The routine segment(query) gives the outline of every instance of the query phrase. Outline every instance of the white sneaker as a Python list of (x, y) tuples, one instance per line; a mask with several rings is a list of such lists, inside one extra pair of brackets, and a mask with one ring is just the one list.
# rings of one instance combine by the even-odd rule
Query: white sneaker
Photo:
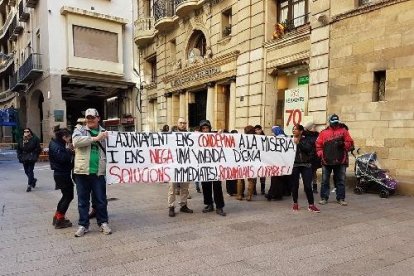
[(108, 225), (108, 223), (102, 223), (100, 227), (100, 231), (104, 233), (102, 234), (108, 235), (112, 233), (112, 231)]
[(333, 188), (331, 191), (331, 193), (336, 193), (336, 188)]
[(79, 226), (79, 227), (75, 234), (75, 237), (80, 237), (85, 236), (83, 235), (89, 231), (88, 228), (87, 228), (83, 226)]

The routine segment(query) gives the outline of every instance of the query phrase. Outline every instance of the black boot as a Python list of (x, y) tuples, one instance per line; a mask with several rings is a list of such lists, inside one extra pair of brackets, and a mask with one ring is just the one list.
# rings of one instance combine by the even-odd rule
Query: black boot
[(180, 212), (187, 213), (193, 213), (193, 210), (190, 209), (186, 206), (188, 205), (185, 205), (180, 208)]
[(222, 208), (217, 208), (216, 211), (217, 214), (222, 216), (226, 216), (226, 213), (224, 212)]
[(61, 220), (56, 220), (55, 229), (61, 229), (65, 228), (72, 227), (72, 223), (69, 220), (65, 219), (59, 219)]
[(272, 197), (268, 194), (265, 194), (265, 198), (269, 201), (271, 201)]
[(28, 184), (26, 191), (27, 192), (31, 192), (32, 187), (29, 185)]
[(31, 185), (33, 189), (34, 188), (36, 187), (36, 185), (37, 179), (35, 177)]
[(213, 205), (208, 205), (201, 211), (204, 213), (213, 212), (214, 210), (214, 209)]
[(169, 216), (171, 217), (175, 217), (175, 214), (174, 207), (169, 207)]

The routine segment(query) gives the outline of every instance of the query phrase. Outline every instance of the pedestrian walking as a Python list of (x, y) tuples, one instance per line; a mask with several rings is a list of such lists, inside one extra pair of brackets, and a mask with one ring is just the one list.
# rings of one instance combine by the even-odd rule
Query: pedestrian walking
[(90, 108), (85, 111), (86, 125), (80, 129), (75, 129), (72, 139), (75, 150), (75, 155), (74, 170), (76, 187), (77, 187), (79, 219), (79, 227), (75, 234), (76, 237), (80, 237), (89, 231), (89, 214), (91, 191), (94, 194), (96, 202), (96, 214), (97, 222), (104, 235), (113, 233), (108, 224), (108, 219), (106, 189), (105, 170), (106, 170), (105, 141), (107, 134), (103, 128), (99, 124), (100, 119), (98, 111), (94, 108)]
[(53, 175), (55, 183), (55, 188), (56, 190), (60, 189), (62, 194), (60, 201), (58, 203), (56, 211), (53, 217), (53, 224), (56, 230), (73, 226), (70, 220), (66, 219), (65, 215), (74, 196), (74, 185), (71, 177), (73, 166), (74, 151), (73, 146), (71, 143), (71, 134), (69, 130), (65, 128), (59, 128), (55, 130), (55, 137), (49, 142), (49, 157), (51, 169), (53, 170)]
[(348, 157), (348, 152), (353, 146), (353, 140), (345, 126), (340, 123), (339, 116), (334, 114), (329, 117), (329, 126), (325, 129), (321, 131), (316, 141), (316, 149), (318, 157), (321, 158), (322, 166), (322, 182), (320, 196), (321, 194), (321, 199), (319, 203), (322, 205), (328, 204), (330, 189), (330, 176), (333, 171), (333, 177), (336, 189), (336, 197), (337, 203), (343, 206), (347, 205), (345, 198), (345, 184), (346, 168), (349, 162)]
[(299, 181), (301, 175), (304, 188), (308, 203), (308, 211), (318, 213), (321, 211), (314, 205), (314, 198), (312, 190), (312, 168), (311, 161), (312, 151), (314, 151), (314, 147), (312, 142), (309, 138), (302, 135), (304, 130), (303, 126), (299, 124), (294, 126), (292, 131), (293, 135), (293, 141), (296, 146), (296, 154), (291, 177), (290, 178), (292, 190), (293, 206), (293, 211), (295, 212), (299, 211), (298, 197)]
[[(193, 213), (193, 210), (189, 209), (187, 205), (187, 199), (192, 198), (190, 197), (189, 196), (189, 182), (174, 183), (172, 181), (169, 185), (168, 198), (169, 214), (170, 218), (175, 216), (175, 205), (177, 191), (180, 196), (180, 200), (179, 205), (181, 206), (180, 211), (180, 212), (187, 213)], [(187, 123), (185, 119), (181, 117), (178, 119), (177, 128), (177, 132), (187, 132)]]
[[(223, 209), (225, 207), (221, 181), (205, 181), (201, 182), (202, 186), (202, 190), (203, 194), (205, 207), (202, 212), (204, 213), (213, 212), (214, 210), (213, 199), (212, 192), (214, 195), (214, 202), (216, 206), (216, 214), (223, 216), (227, 216)], [(212, 132), (212, 128), (211, 124), (209, 120), (201, 120), (199, 124), (201, 132), (207, 133)]]
[(35, 164), (38, 160), (41, 151), (40, 142), (39, 138), (36, 136), (30, 128), (25, 128), (23, 132), (23, 137), (19, 142), (17, 146), (17, 154), (19, 162), (23, 164), (24, 171), (27, 176), (28, 180), (27, 185), (26, 192), (30, 192), (36, 185), (37, 180), (34, 176), (34, 168)]

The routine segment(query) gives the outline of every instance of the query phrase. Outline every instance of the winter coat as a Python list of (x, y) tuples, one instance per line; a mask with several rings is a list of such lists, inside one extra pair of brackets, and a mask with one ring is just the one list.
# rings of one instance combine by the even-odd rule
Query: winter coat
[(70, 175), (73, 168), (73, 155), (70, 150), (66, 148), (66, 144), (59, 141), (53, 138), (49, 144), (49, 157), (51, 169), (54, 171), (54, 175)]
[(303, 133), (303, 135), (309, 139), (313, 146), (312, 152), (311, 155), (311, 160), (312, 168), (315, 169), (321, 168), (321, 159), (317, 156), (316, 149), (316, 141), (319, 135), (319, 132), (317, 131), (311, 131), (305, 130)]
[[(90, 164), (91, 144), (93, 143), (91, 134), (90, 133), (90, 129), (86, 126), (80, 128), (75, 128), (74, 132), (72, 136), (72, 140), (75, 150), (74, 173), (77, 174), (89, 175), (90, 168)], [(106, 151), (105, 153), (106, 141), (101, 141), (99, 146), (100, 154), (99, 166), (97, 175), (100, 176), (105, 175), (106, 171)], [(105, 130), (101, 127), (99, 127), (99, 133)]]
[(307, 137), (306, 136), (302, 136), (297, 146), (294, 164), (294, 167), (301, 166), (305, 166), (310, 167), (311, 165), (311, 157), (313, 145), (311, 140)]
[(35, 136), (31, 136), (33, 137), (29, 138), (28, 142), (24, 143), (22, 139), (18, 144), (17, 149), (17, 156), (20, 163), (36, 163), (41, 152), (40, 142), (38, 138)]
[(352, 149), (354, 143), (347, 129), (339, 125), (337, 126), (330, 126), (323, 130), (319, 135), (316, 141), (316, 149), (318, 157), (320, 157), (323, 165), (348, 165), (349, 162), (348, 157), (348, 151)]

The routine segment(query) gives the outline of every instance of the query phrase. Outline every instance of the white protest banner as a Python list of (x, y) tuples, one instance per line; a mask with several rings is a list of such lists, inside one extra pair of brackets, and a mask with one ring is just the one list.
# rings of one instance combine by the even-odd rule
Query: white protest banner
[(256, 135), (182, 132), (167, 133), (109, 132), (106, 146), (107, 168), (107, 183), (144, 183), (167, 182), (210, 181), (263, 177), (291, 174), (295, 157), (296, 146), (290, 138)]
[(306, 109), (308, 94), (308, 85), (303, 85), (293, 89), (289, 89), (285, 91), (284, 116), (284, 132), (288, 135), (292, 135), (292, 129), (295, 124), (302, 124), (304, 115), (306, 114)]

